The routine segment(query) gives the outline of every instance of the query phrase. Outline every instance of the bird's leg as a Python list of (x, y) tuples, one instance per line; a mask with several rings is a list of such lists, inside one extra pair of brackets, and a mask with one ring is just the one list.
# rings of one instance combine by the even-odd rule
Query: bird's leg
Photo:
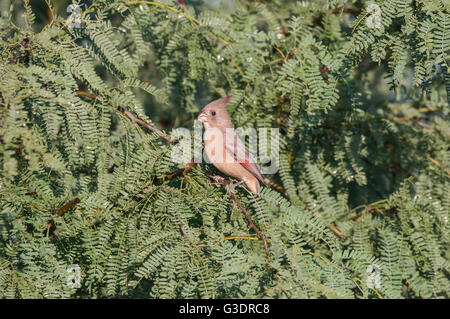
[(228, 191), (233, 190), (239, 185), (245, 182), (246, 181), (242, 180), (233, 184), (231, 184), (231, 180), (225, 179), (224, 177), (217, 175), (213, 176), (209, 176), (214, 182), (214, 183), (217, 187), (224, 186), (224, 188)]
[(245, 182), (246, 181), (242, 180), (240, 181), (230, 185), (229, 183), (225, 188), (227, 189), (227, 191), (233, 190), (239, 185)]
[(224, 177), (217, 175), (213, 176), (208, 176), (215, 182), (213, 183), (217, 186), (215, 187), (221, 187), (221, 185), (226, 185), (226, 182)]

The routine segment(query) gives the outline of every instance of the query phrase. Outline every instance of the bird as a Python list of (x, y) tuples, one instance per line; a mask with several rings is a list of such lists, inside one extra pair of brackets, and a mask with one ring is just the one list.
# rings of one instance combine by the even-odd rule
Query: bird
[(229, 115), (225, 106), (231, 101), (232, 96), (226, 96), (213, 101), (205, 106), (199, 113), (197, 118), (203, 125), (205, 129), (204, 136), (204, 142), (205, 152), (211, 162), (218, 170), (227, 175), (235, 178), (240, 181), (232, 185), (233, 188), (241, 183), (245, 183), (249, 190), (254, 193), (259, 193), (260, 187), (260, 181), (263, 185), (267, 185), (262, 175), (260, 168), (254, 159), (249, 153), (245, 147), (245, 145), (235, 132)]

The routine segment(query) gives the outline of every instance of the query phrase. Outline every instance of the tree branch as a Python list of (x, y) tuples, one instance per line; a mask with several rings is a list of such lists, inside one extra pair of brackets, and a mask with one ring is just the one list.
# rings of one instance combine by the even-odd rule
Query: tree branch
[[(137, 123), (144, 127), (145, 127), (158, 135), (163, 138), (167, 141), (172, 144), (175, 144), (179, 141), (173, 139), (169, 136), (164, 133), (160, 130), (141, 119), (137, 117), (127, 110), (121, 107), (118, 107), (118, 110), (125, 115), (131, 120), (133, 124)], [(99, 97), (99, 96), (89, 92), (80, 91), (76, 91), (77, 95), (94, 99)]]
[(250, 214), (241, 204), (238, 200), (233, 192), (229, 192), (230, 195), (234, 201), (242, 211), (244, 214), (247, 220), (249, 225), (248, 224), (249, 229), (253, 229), (256, 232), (258, 236), (263, 242), (267, 258), (270, 260), (270, 256), (268, 247), (267, 240), (265, 237), (259, 230), (255, 225), (252, 220)]
[[(79, 203), (80, 203), (80, 198), (76, 197), (57, 209), (52, 209), (51, 213), (59, 218), (72, 208)], [(53, 234), (56, 228), (55, 224), (54, 219), (52, 219), (48, 222), (47, 227), (48, 237), (53, 237)]]
[(135, 116), (130, 112), (120, 107), (119, 106), (118, 110), (131, 119), (132, 123), (135, 124), (137, 123), (146, 128), (152, 131), (167, 141), (172, 144), (176, 144), (178, 141), (173, 139), (169, 136), (164, 133), (160, 130), (152, 126), (146, 122), (139, 118)]

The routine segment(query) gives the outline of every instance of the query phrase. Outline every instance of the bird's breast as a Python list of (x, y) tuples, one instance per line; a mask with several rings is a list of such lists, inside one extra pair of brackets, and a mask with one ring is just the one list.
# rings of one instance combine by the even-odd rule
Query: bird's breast
[(234, 157), (227, 151), (225, 141), (225, 137), (223, 133), (218, 129), (213, 128), (205, 130), (204, 138), (205, 152), (208, 157), (212, 163), (227, 163), (234, 162)]

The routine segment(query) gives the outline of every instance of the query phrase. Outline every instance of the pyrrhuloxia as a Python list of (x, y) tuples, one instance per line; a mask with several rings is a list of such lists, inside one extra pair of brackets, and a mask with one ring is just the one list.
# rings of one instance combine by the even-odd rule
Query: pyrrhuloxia
[(205, 106), (199, 114), (197, 119), (203, 123), (205, 130), (204, 137), (205, 151), (209, 159), (216, 168), (225, 174), (240, 180), (240, 183), (244, 182), (251, 191), (255, 193), (259, 192), (260, 186), (259, 181), (266, 184), (262, 175), (259, 167), (253, 158), (246, 149), (245, 145), (235, 132), (229, 115), (226, 109), (226, 105), (230, 102), (232, 96), (227, 96), (214, 101)]

